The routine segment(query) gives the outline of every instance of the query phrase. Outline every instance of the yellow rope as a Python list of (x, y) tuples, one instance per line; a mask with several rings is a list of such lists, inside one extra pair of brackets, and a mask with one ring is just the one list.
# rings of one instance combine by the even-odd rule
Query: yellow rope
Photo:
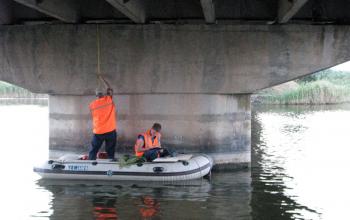
[(97, 74), (98, 76), (101, 75), (100, 68), (100, 38), (99, 27), (97, 23), (96, 33), (97, 41)]
[(96, 30), (96, 36), (97, 52), (97, 74), (98, 88), (100, 88), (101, 82), (100, 83), (101, 78), (100, 80), (101, 75), (100, 68), (100, 38), (99, 27), (97, 23)]
[(101, 73), (100, 64), (101, 66), (100, 59), (100, 33), (98, 23), (97, 25), (96, 31), (97, 45), (97, 76), (98, 84), (98, 88), (100, 88), (101, 84), (100, 84), (102, 80), (102, 82), (105, 86), (107, 88), (111, 87), (110, 86), (107, 81), (106, 81)]

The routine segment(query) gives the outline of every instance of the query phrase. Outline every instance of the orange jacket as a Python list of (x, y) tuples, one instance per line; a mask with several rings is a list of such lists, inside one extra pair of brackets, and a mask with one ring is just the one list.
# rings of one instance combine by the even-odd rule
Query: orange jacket
[[(147, 149), (151, 149), (156, 147), (160, 147), (160, 140), (161, 134), (159, 133), (160, 134), (156, 136), (152, 142), (152, 138), (150, 130), (148, 130), (144, 133), (139, 134), (139, 137), (141, 134), (144, 138), (144, 143), (143, 148)], [(134, 149), (135, 150), (135, 154), (138, 158), (139, 157), (143, 156), (144, 152), (142, 151), (138, 151), (138, 147), (136, 143)]]
[(116, 114), (116, 108), (113, 101), (111, 96), (105, 96), (92, 101), (89, 106), (92, 115), (93, 125), (93, 133), (98, 134), (103, 134), (117, 129)]

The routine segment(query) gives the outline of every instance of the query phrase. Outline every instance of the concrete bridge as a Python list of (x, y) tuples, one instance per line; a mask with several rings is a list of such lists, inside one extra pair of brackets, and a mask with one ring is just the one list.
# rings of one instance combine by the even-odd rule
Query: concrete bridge
[(250, 162), (251, 124), (250, 94), (262, 89), (282, 83), (335, 65), (350, 60), (350, 35), (349, 16), (346, 12), (350, 5), (345, 1), (308, 1), (304, 0), (284, 1), (213, 1), (209, 0), (171, 1), (109, 0), (104, 1), (44, 0), (0, 0), (0, 79), (20, 86), (35, 92), (49, 94), (50, 127), (50, 149), (70, 149), (86, 151), (90, 145), (91, 133), (91, 122), (87, 104), (94, 99), (94, 91), (97, 85), (97, 45), (99, 41), (101, 70), (114, 89), (118, 113), (118, 150), (123, 151), (131, 150), (137, 134), (157, 122), (163, 124), (163, 144), (184, 152), (203, 152), (212, 154), (216, 163), (226, 167), (248, 166)]

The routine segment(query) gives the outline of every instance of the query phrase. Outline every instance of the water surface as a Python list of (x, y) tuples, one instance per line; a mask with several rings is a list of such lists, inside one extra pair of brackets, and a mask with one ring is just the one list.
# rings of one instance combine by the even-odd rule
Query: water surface
[(24, 105), (0, 105), (0, 126), (2, 157), (0, 161), (0, 170), (3, 176), (0, 191), (1, 219), (55, 219), (59, 220), (78, 219), (331, 219), (348, 219), (347, 209), (350, 202), (350, 176), (347, 163), (350, 151), (348, 145), (350, 126), (350, 106), (300, 107), (267, 107), (253, 108), (252, 119), (252, 165), (251, 170), (236, 172), (213, 173), (211, 181), (201, 180), (173, 183), (130, 182), (56, 181), (41, 180), (32, 170), (33, 165), (48, 157), (48, 106)]

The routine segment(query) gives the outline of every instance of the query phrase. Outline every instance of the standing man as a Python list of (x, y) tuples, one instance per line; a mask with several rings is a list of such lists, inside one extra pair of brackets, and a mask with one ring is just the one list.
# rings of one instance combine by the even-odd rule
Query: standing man
[(108, 86), (106, 95), (103, 95), (103, 92), (100, 90), (96, 90), (97, 99), (91, 102), (89, 106), (92, 117), (93, 125), (93, 138), (91, 144), (91, 149), (89, 152), (89, 160), (96, 160), (96, 156), (100, 148), (105, 140), (105, 146), (108, 157), (108, 159), (115, 160), (115, 150), (117, 138), (117, 133), (116, 112), (116, 108), (112, 98), (113, 90)]

